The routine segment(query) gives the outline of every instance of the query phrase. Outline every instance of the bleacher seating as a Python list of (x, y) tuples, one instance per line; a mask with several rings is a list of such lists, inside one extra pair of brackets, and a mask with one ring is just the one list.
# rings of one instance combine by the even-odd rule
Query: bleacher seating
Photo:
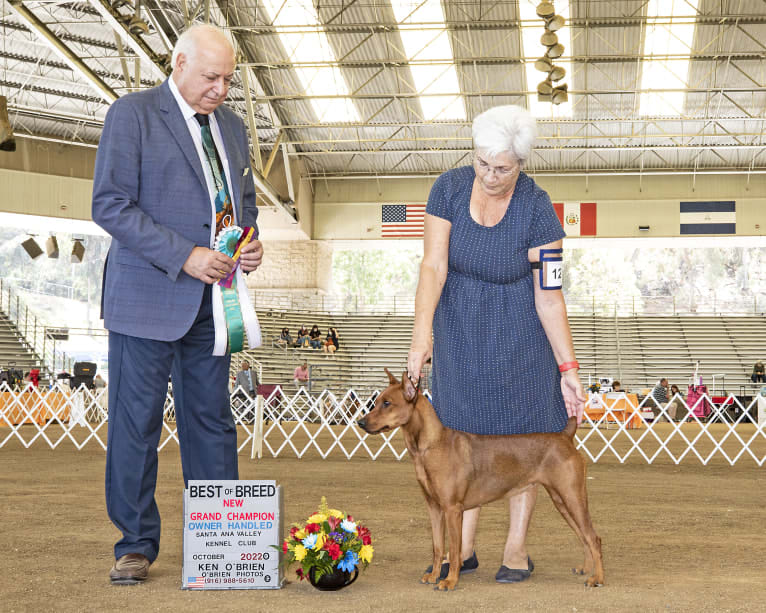
[[(749, 386), (753, 363), (758, 359), (766, 359), (766, 318), (762, 316), (742, 317), (709, 316), (626, 317), (572, 316), (570, 322), (583, 382), (587, 384), (588, 376), (618, 378), (625, 388), (635, 391), (651, 387), (664, 376), (684, 390), (692, 377), (695, 362), (700, 361), (700, 373), (711, 392), (739, 394), (743, 385)], [(352, 388), (363, 394), (386, 386), (385, 366), (398, 374), (404, 370), (413, 322), (413, 316), (395, 315), (333, 315), (283, 310), (258, 312), (265, 341), (261, 348), (246, 351), (247, 355), (262, 364), (264, 383), (287, 385), (291, 390), (293, 369), (305, 359), (312, 368), (313, 392), (327, 388), (337, 393)], [(325, 336), (329, 326), (337, 327), (342, 348), (330, 358), (318, 350), (273, 347), (272, 342), (283, 327), (288, 327), (293, 337), (302, 323), (309, 327), (316, 323)], [(241, 357), (236, 355), (232, 362), (232, 374), (238, 369)]]
[(23, 371), (24, 373), (28, 372), (33, 368), (39, 368), (39, 361), (35, 355), (24, 342), (22, 336), (14, 325), (2, 311), (0, 311), (0, 370), (7, 370), (11, 364), (15, 364), (14, 368)]

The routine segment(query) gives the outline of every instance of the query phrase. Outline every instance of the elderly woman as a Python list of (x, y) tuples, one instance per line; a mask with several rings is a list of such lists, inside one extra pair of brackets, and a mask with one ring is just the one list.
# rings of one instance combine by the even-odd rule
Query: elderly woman
[[(432, 399), (441, 421), (450, 428), (483, 435), (499, 435), (562, 431), (570, 415), (581, 420), (585, 402), (560, 283), (547, 264), (540, 264), (542, 250), (560, 250), (564, 234), (547, 193), (520, 170), (530, 154), (535, 136), (535, 121), (527, 111), (517, 106), (492, 107), (473, 121), (474, 165), (453, 169), (438, 177), (432, 188), (426, 209), (423, 259), (416, 296), (414, 329), (408, 359), (408, 374), (416, 382), (424, 362), (433, 354)], [(527, 580), (534, 568), (526, 550), (526, 533), (537, 496), (537, 486), (530, 486), (510, 498), (510, 526), (502, 563), (495, 580), (502, 584)], [(460, 573), (478, 568), (474, 540), (480, 508), (464, 512)], [(441, 568), (442, 578), (449, 572), (447, 562)], [(556, 251), (544, 257), (560, 257)]]

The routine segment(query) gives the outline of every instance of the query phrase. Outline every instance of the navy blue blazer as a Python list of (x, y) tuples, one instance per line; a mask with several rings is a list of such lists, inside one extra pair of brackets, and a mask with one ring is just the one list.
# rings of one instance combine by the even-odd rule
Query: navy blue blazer
[[(96, 158), (92, 203), (92, 219), (113, 237), (105, 266), (102, 293), (102, 315), (107, 329), (127, 335), (166, 341), (178, 340), (190, 329), (200, 306), (204, 283), (184, 273), (182, 267), (195, 246), (210, 247), (211, 202), (200, 159), (180, 109), (166, 81), (159, 86), (122, 97), (112, 104), (107, 114)], [(257, 226), (256, 194), (251, 171), (247, 134), (243, 121), (230, 109), (222, 105), (214, 111), (229, 161), (228, 169), (239, 225)]]

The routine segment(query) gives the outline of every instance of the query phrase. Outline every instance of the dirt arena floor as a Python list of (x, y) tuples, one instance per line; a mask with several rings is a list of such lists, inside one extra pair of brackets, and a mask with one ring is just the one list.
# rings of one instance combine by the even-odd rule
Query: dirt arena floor
[(0, 611), (330, 611), (440, 611), (693, 612), (765, 611), (763, 562), (766, 557), (763, 516), (766, 505), (766, 469), (745, 457), (733, 467), (719, 457), (705, 467), (692, 457), (677, 466), (663, 456), (650, 466), (635, 456), (622, 465), (610, 453), (589, 467), (590, 510), (603, 543), (607, 585), (589, 590), (568, 570), (582, 559), (579, 543), (542, 490), (529, 533), (529, 551), (537, 567), (530, 581), (516, 585), (496, 585), (494, 575), (500, 565), (507, 522), (507, 504), (498, 500), (483, 511), (477, 543), (478, 572), (463, 577), (455, 593), (439, 593), (417, 581), (430, 560), (430, 528), (410, 459), (398, 461), (385, 454), (376, 462), (363, 457), (349, 461), (337, 454), (323, 461), (314, 453), (306, 457), (252, 460), (243, 452), (239, 459), (242, 479), (275, 479), (284, 487), (287, 522), (300, 521), (313, 511), (323, 494), (331, 505), (351, 512), (371, 528), (375, 549), (374, 561), (353, 586), (338, 592), (318, 592), (308, 584), (291, 580), (282, 591), (181, 591), (182, 481), (177, 446), (169, 446), (161, 452), (157, 497), (163, 520), (162, 551), (146, 584), (133, 587), (112, 587), (106, 577), (112, 562), (112, 543), (119, 537), (106, 515), (103, 493), (104, 451), (90, 444), (79, 452), (68, 442), (54, 450), (35, 444), (28, 450), (13, 440), (0, 449), (0, 511), (3, 519), (0, 534), (3, 573), (0, 583)]

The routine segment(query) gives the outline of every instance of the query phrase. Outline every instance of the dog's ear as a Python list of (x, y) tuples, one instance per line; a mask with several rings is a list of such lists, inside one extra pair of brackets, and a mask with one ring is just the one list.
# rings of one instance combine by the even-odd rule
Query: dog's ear
[(413, 401), (417, 395), (417, 390), (405, 372), (402, 378), (402, 387), (405, 399), (409, 402)]
[(399, 382), (394, 376), (388, 369), (389, 368), (384, 368), (385, 371), (388, 376), (389, 382), (391, 384), (398, 384)]

